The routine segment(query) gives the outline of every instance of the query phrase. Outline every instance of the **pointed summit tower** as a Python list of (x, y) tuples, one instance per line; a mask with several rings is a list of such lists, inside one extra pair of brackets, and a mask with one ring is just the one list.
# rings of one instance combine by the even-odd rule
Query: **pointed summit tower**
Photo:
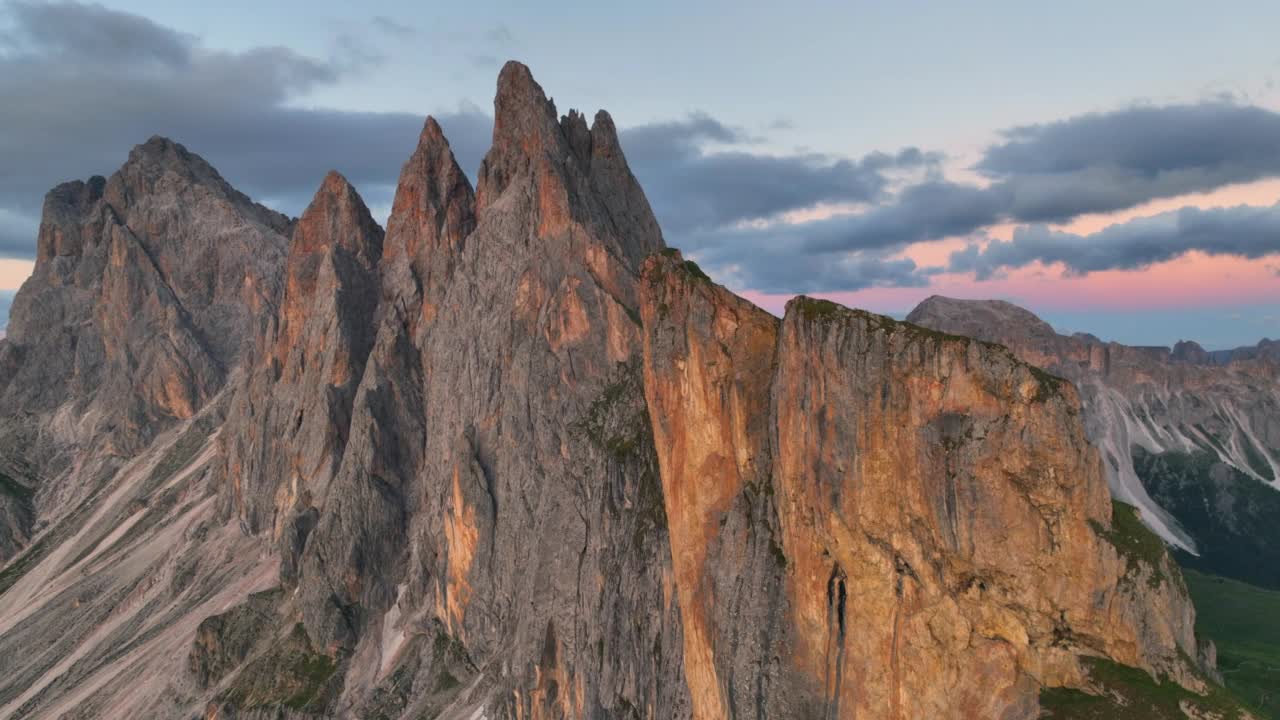
[(283, 535), (320, 503), (345, 449), (352, 402), (374, 339), (373, 319), (379, 297), (378, 264), (382, 256), (384, 234), (353, 187), (338, 172), (330, 172), (295, 227), (285, 267), (285, 282), (279, 309), (256, 342), (255, 351), (247, 363), (245, 384), (239, 389), (231, 409), (229, 427), (223, 438), (230, 498), (243, 527), (252, 533), (270, 530), (274, 537)]

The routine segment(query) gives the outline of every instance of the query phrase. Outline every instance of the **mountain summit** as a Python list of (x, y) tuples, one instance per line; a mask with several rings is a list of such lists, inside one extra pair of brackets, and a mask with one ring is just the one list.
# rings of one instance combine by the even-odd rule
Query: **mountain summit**
[(398, 718), (1036, 718), (1045, 689), (1100, 690), (1094, 670), (1124, 664), (1197, 702), (1218, 702), (1211, 647), (1199, 644), (1181, 575), (1160, 543), (1109, 497), (1101, 457), (1088, 441), (1077, 389), (997, 346), (802, 297), (778, 320), (718, 285), (666, 244), (607, 114), (559, 116), (526, 66), (508, 62), (498, 79), (494, 135), (474, 192), (432, 118), (403, 169), (385, 235), (343, 176), (330, 173), (302, 218), (292, 222), (248, 201), (181, 145), (151, 140), (114, 177), (59, 187), (47, 201), (39, 265), (14, 304), (14, 332), (0, 347), (1, 461), (29, 497), (12, 512), (27, 518), (0, 579), (0, 715), (15, 717)]

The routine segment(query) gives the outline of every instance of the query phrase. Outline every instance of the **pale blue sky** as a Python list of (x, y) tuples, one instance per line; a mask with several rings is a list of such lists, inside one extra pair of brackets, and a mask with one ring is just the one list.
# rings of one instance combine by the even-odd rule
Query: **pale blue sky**
[[(782, 119), (794, 127), (769, 133), (773, 141), (851, 155), (915, 144), (965, 152), (989, 142), (995, 130), (1144, 101), (1184, 101), (1227, 92), (1263, 101), (1280, 98), (1280, 2), (1261, 2), (915, 2), (729, 2), (718, 0), (627, 3), (569, 1), (557, 3), (497, 2), (425, 3), (388, 0), (184, 3), (149, 1), (104, 3), (200, 36), (210, 46), (237, 49), (276, 44), (323, 58), (342, 34), (366, 34), (388, 61), (301, 100), (346, 109), (419, 113), (452, 109), (462, 102), (489, 108), (497, 64), (514, 56), (530, 66), (563, 107), (607, 108), (627, 126), (666, 119), (697, 109), (747, 128), (764, 128)], [(419, 32), (401, 39), (377, 35), (366, 25), (379, 16)]]

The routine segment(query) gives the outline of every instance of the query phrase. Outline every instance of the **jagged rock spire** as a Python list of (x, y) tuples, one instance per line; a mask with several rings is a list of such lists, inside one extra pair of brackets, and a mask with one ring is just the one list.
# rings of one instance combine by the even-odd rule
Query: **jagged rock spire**
[[(319, 308), (320, 312), (331, 313), (347, 323), (340, 323), (340, 331), (352, 331), (351, 325), (366, 324), (373, 311), (377, 296), (376, 268), (383, 251), (383, 231), (373, 219), (366, 205), (344, 176), (331, 170), (295, 227), (286, 267), (286, 286), (280, 314), (280, 327), (275, 356), (279, 362), (296, 349), (302, 329), (314, 320), (311, 314), (317, 293), (342, 294), (343, 303), (332, 308)], [(358, 334), (369, 335), (368, 330), (360, 329)], [(369, 338), (363, 342), (366, 353)]]
[(495, 114), (492, 144), (481, 165), (478, 184), (478, 205), (483, 208), (494, 201), (518, 174), (540, 170), (544, 172), (553, 169), (564, 154), (566, 144), (557, 121), (554, 103), (549, 100), (526, 66), (514, 61), (508, 61), (499, 75), (494, 103)]
[[(324, 493), (345, 448), (351, 405), (374, 338), (373, 320), (379, 297), (378, 264), (382, 255), (384, 235), (357, 192), (340, 173), (330, 172), (295, 227), (285, 268), (285, 285), (277, 316), (266, 326), (229, 414), (231, 427), (224, 440), (227, 478), (234, 489), (232, 502), (243, 526), (250, 532), (269, 530), (283, 536)], [(289, 575), (289, 553), (285, 553), (285, 575)]]
[(587, 225), (599, 240), (625, 259), (634, 273), (645, 256), (664, 247), (660, 230), (650, 208), (621, 151), (612, 118), (602, 110), (589, 130), (583, 115), (574, 110), (557, 122), (555, 105), (547, 97), (526, 66), (514, 61), (506, 63), (499, 77), (495, 99), (495, 122), (492, 145), (481, 166), (477, 195), (478, 212), (483, 215), (486, 209), (497, 201), (518, 176), (527, 175), (531, 181), (537, 218), (536, 233), (543, 238), (564, 233), (573, 225)]
[(429, 116), (420, 135), (417, 147), (402, 169), (388, 225), (385, 253), (387, 259), (405, 258), (413, 262), (422, 253), (455, 250), (475, 226), (475, 197), (471, 184), (458, 164), (438, 122)]

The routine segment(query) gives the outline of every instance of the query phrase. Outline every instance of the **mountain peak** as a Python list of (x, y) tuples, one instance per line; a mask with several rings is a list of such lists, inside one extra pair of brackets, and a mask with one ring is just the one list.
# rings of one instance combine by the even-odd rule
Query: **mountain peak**
[(954, 333), (957, 323), (965, 324), (965, 330), (959, 334), (989, 339), (989, 328), (1017, 329), (1021, 333), (1038, 337), (1056, 337), (1057, 333), (1050, 325), (1032, 312), (1022, 307), (1003, 300), (979, 300), (952, 298), (939, 295), (934, 295), (927, 298), (908, 314), (906, 321), (928, 327), (950, 327)]
[(216, 171), (200, 156), (189, 151), (185, 146), (166, 137), (156, 135), (131, 150), (128, 160), (122, 170), (133, 168), (183, 170), (203, 176), (207, 176), (211, 174), (221, 180)]
[(495, 145), (501, 140), (517, 140), (522, 137), (530, 136), (543, 137), (557, 129), (555, 104), (547, 97), (526, 66), (516, 61), (509, 61), (502, 70), (498, 78), (495, 99), (495, 118), (494, 139)]
[(288, 233), (289, 219), (284, 215), (259, 204), (235, 188), (204, 158), (171, 139), (157, 135), (134, 147), (124, 165), (106, 181), (104, 195), (108, 203), (118, 210), (131, 205), (137, 200), (148, 197), (181, 195), (193, 186), (203, 187), (228, 200), (243, 214), (279, 233)]
[(501, 195), (512, 179), (549, 159), (555, 164), (563, 159), (567, 143), (557, 118), (554, 103), (549, 100), (526, 66), (511, 60), (504, 67), (499, 75), (494, 103), (495, 114), (492, 144), (481, 165), (478, 184), (478, 205), (482, 208)]
[(543, 89), (535, 79), (527, 66), (512, 59), (506, 63), (499, 74), (495, 102), (500, 106), (516, 107), (522, 104), (553, 110), (550, 117), (554, 117), (554, 104), (548, 100)]
[(401, 171), (391, 214), (387, 222), (387, 239), (384, 247), (387, 258), (400, 256), (414, 262), (420, 252), (459, 246), (475, 225), (474, 192), (468, 179), (458, 164), (443, 130), (434, 117), (428, 116), (419, 137), (418, 145)]
[(599, 109), (595, 115), (591, 128), (593, 147), (600, 149), (607, 148), (615, 151), (620, 145), (615, 124), (610, 114), (605, 109)]
[(434, 116), (428, 115), (425, 122), (419, 137), (419, 146), (432, 143), (441, 143), (448, 144), (444, 134), (443, 130)]
[(1171, 357), (1176, 360), (1200, 364), (1207, 364), (1210, 360), (1210, 356), (1198, 342), (1187, 340), (1179, 340), (1174, 346), (1171, 352)]
[(78, 255), (82, 250), (81, 225), (90, 208), (101, 199), (107, 181), (102, 176), (93, 176), (87, 181), (77, 180), (60, 184), (47, 193), (43, 205), (41, 227), (37, 239), (37, 265), (59, 255)]
[(295, 230), (291, 253), (312, 251), (324, 247), (340, 248), (373, 263), (382, 253), (382, 231), (372, 217), (366, 205), (355, 189), (341, 173), (331, 170), (326, 176), (311, 203), (302, 215)]

